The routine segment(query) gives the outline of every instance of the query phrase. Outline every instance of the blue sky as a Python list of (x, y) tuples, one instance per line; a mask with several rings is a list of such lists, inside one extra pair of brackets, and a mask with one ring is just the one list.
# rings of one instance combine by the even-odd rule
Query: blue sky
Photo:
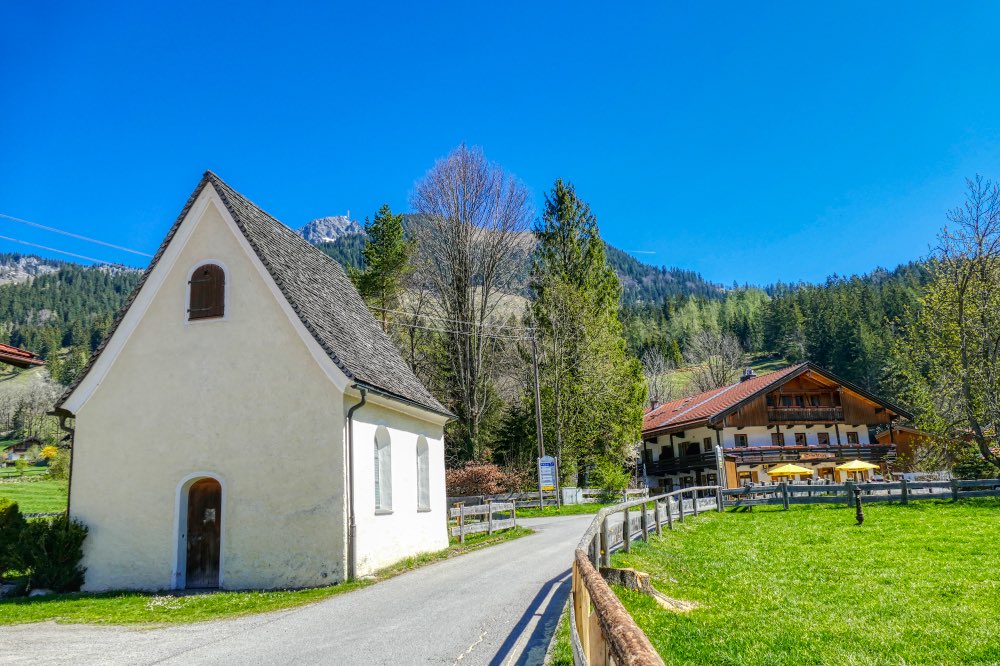
[[(1000, 69), (995, 66), (1000, 5), (989, 3), (647, 3), (495, 3), (305, 4), (250, 1), (226, 4), (175, 1), (160, 3), (8, 2), (0, 13), (0, 212), (147, 251), (154, 250), (205, 169), (211, 169), (291, 227), (328, 214), (371, 215), (384, 200), (404, 211), (415, 180), (460, 141), (475, 144), (529, 185), (539, 203), (556, 177), (571, 180), (596, 213), (606, 240), (648, 262), (690, 268), (722, 283), (809, 280), (891, 266), (924, 255), (948, 208), (960, 203), (967, 175), (1000, 176)], [(0, 234), (135, 265), (132, 257), (0, 220)], [(0, 251), (25, 250), (1, 240)]]

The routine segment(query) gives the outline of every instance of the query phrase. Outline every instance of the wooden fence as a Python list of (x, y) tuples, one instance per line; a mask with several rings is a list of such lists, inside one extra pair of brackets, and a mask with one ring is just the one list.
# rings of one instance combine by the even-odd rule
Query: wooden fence
[(661, 534), (664, 523), (671, 529), (675, 520), (681, 522), (688, 516), (711, 510), (724, 511), (723, 497), (718, 486), (701, 486), (674, 491), (667, 494), (627, 501), (599, 510), (575, 550), (570, 601), (571, 635), (575, 663), (579, 666), (614, 664), (633, 666), (662, 666), (662, 660), (601, 575), (599, 568), (610, 566), (610, 553), (620, 549), (629, 550), (631, 541), (648, 538), (652, 532)]
[(855, 505), (855, 488), (861, 491), (863, 503), (882, 502), (897, 502), (905, 504), (911, 501), (930, 499), (950, 499), (954, 500), (977, 497), (1000, 497), (1000, 479), (978, 479), (974, 480), (929, 481), (909, 481), (866, 483), (847, 482), (838, 484), (790, 484), (784, 482), (773, 485), (761, 485), (721, 490), (726, 507), (747, 507), (761, 505), (781, 505), (787, 508), (793, 504), (815, 504), (826, 503)]
[[(533, 492), (517, 493), (504, 493), (492, 495), (462, 496), (448, 497), (448, 503), (452, 505), (461, 502), (469, 506), (484, 504), (488, 501), (514, 503), (517, 508), (539, 508), (539, 494), (537, 490)], [(553, 491), (542, 491), (544, 506), (557, 506), (558, 502), (557, 493)]]
[(512, 502), (494, 502), (489, 500), (483, 504), (468, 506), (461, 502), (457, 502), (449, 511), (450, 519), (454, 519), (455, 524), (450, 526), (449, 532), (451, 536), (458, 536), (460, 543), (464, 543), (466, 535), (483, 532), (490, 534), (499, 530), (516, 528), (516, 505)]

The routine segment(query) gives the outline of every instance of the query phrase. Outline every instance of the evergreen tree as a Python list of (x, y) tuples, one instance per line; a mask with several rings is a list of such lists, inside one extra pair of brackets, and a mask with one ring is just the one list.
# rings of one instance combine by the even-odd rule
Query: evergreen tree
[(393, 214), (388, 204), (384, 204), (372, 220), (365, 223), (366, 238), (363, 253), (365, 269), (351, 269), (350, 274), (360, 293), (375, 313), (385, 332), (389, 329), (390, 311), (397, 309), (403, 289), (403, 281), (409, 269), (409, 260), (412, 253), (412, 244), (404, 238), (403, 216)]
[(641, 436), (642, 415), (646, 399), (646, 386), (639, 360), (628, 351), (618, 310), (621, 289), (617, 276), (607, 261), (596, 218), (571, 186), (558, 179), (552, 191), (546, 195), (544, 214), (534, 230), (538, 242), (533, 266), (532, 285), (535, 295), (533, 310), (541, 352), (540, 370), (543, 396), (543, 422), (548, 441), (554, 444), (564, 478), (570, 479), (585, 466), (611, 463), (620, 467), (629, 461)]

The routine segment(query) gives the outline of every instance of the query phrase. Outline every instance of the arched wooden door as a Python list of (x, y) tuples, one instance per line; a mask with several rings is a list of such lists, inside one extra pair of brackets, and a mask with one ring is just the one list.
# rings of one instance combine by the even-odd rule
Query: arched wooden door
[(209, 478), (199, 480), (192, 484), (188, 492), (186, 569), (186, 588), (215, 588), (219, 586), (222, 487), (217, 480)]

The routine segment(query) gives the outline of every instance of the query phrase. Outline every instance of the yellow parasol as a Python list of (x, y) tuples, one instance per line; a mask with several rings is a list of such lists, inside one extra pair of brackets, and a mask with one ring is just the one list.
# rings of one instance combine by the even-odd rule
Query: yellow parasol
[(813, 475), (813, 470), (792, 464), (784, 464), (767, 471), (768, 476), (775, 477), (809, 475)]
[(878, 469), (879, 465), (875, 465), (859, 460), (854, 460), (836, 467), (837, 470), (851, 472), (860, 472), (869, 470)]

